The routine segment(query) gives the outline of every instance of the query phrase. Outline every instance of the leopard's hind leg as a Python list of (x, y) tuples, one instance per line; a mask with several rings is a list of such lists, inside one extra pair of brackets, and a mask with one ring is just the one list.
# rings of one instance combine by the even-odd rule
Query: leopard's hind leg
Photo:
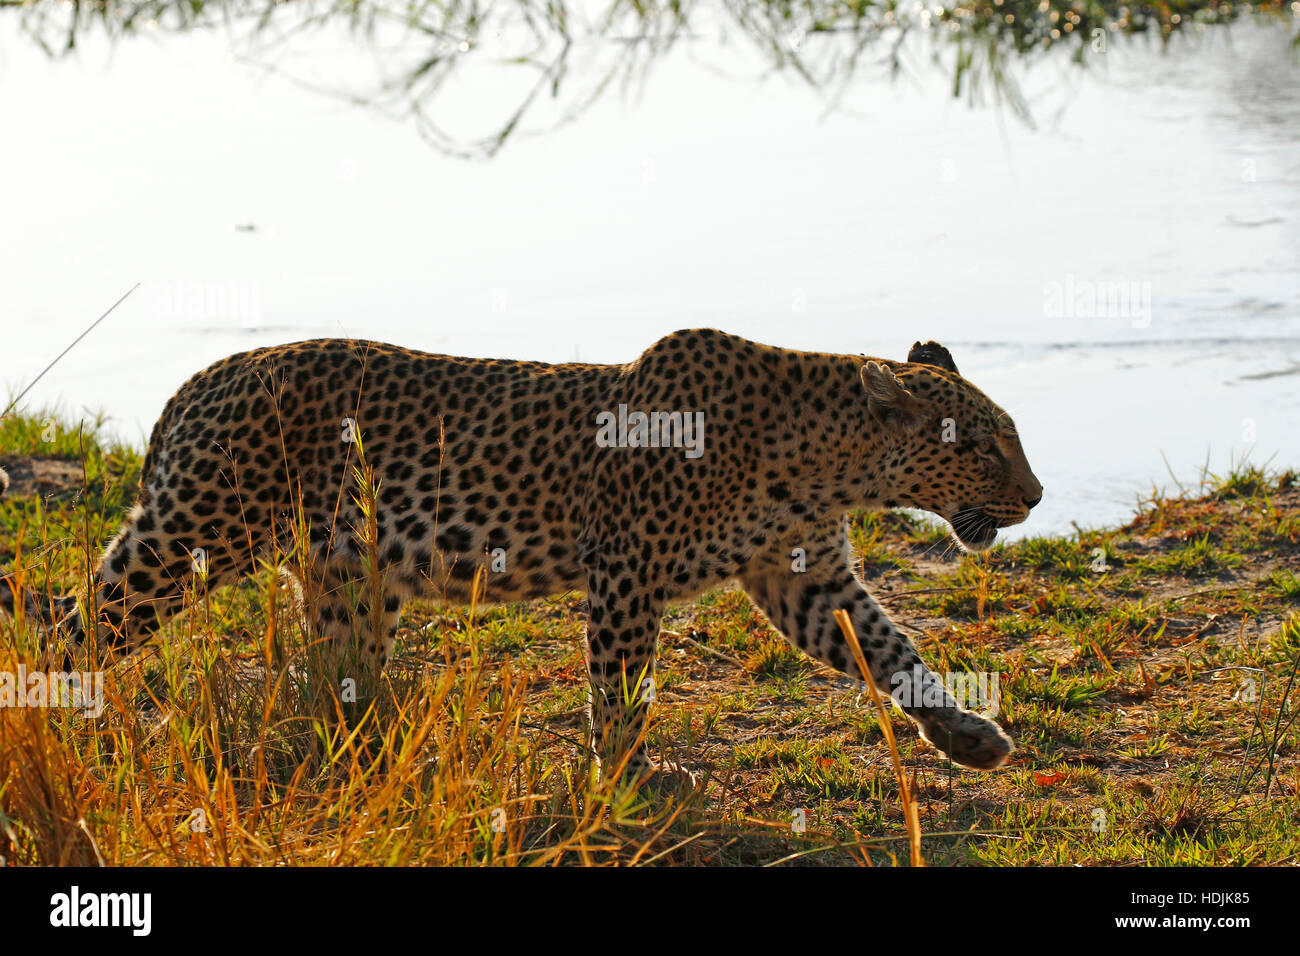
[(312, 628), (311, 667), (323, 673), (340, 688), (369, 689), (392, 656), (396, 628), (405, 599), (404, 588), (397, 582), (392, 582), (384, 575), (374, 576), (360, 565), (336, 557), (325, 562), (319, 570), (308, 573), (303, 585), (303, 609)]

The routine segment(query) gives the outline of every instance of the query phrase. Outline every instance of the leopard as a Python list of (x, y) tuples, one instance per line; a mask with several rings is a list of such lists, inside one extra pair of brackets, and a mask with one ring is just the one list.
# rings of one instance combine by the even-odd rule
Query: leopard
[[(956, 548), (976, 553), (992, 547), (1000, 530), (1024, 521), (1043, 496), (1011, 416), (960, 374), (950, 352), (937, 342), (915, 342), (905, 361), (769, 346), (711, 328), (668, 334), (627, 364), (548, 363), (432, 354), (374, 341), (334, 338), (263, 347), (229, 356), (190, 377), (167, 403), (147, 442), (135, 502), (80, 591), (44, 601), (0, 578), (0, 608), (12, 614), (20, 601), (66, 652), (113, 663), (154, 639), (197, 582), (210, 589), (256, 573), (268, 551), (300, 545), (309, 558), (295, 574), (310, 607), (312, 638), (369, 677), (380, 674), (392, 655), (399, 619), (408, 601), (515, 603), (567, 593), (586, 598), (583, 646), (589, 689), (586, 746), (598, 765), (625, 773), (667, 772), (649, 753), (646, 731), (664, 612), (715, 587), (737, 584), (772, 628), (794, 647), (857, 682), (869, 682), (911, 720), (922, 738), (960, 767), (991, 771), (1006, 762), (1015, 745), (994, 719), (964, 708), (862, 581), (850, 539), (853, 514), (910, 508), (941, 517)], [(845, 611), (852, 633), (835, 621)]]

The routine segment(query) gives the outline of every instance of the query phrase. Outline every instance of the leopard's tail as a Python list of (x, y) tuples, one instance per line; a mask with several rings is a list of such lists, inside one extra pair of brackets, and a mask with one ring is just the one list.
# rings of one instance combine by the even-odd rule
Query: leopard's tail
[[(14, 608), (15, 596), (7, 575), (0, 574), (0, 609), (6, 612), (12, 616)], [(0, 469), (0, 498), (3, 497), (9, 486), (9, 478), (4, 469)]]
[[(75, 599), (68, 597), (55, 598), (53, 603), (35, 600), (29, 592), (26, 596), (25, 605), (27, 614), (48, 627), (68, 611), (69, 607), (75, 607)], [(13, 617), (18, 598), (12, 583), (12, 573), (6, 573), (0, 570), (0, 610)], [(9, 488), (10, 478), (4, 470), (0, 468), (0, 499)]]

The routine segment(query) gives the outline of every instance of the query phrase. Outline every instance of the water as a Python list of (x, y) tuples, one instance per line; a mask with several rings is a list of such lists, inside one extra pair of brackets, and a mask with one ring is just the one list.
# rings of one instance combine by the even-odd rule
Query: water
[[(166, 399), (191, 372), (235, 350), (317, 336), (352, 335), (463, 355), (624, 362), (673, 329), (708, 325), (783, 346), (903, 358), (916, 338), (948, 344), (962, 372), (1014, 414), (1046, 496), (1021, 535), (1120, 521), (1153, 484), (1194, 480), (1206, 459), (1217, 470), (1238, 459), (1300, 467), (1300, 93), (1289, 31), (1245, 23), (1175, 40), (1167, 53), (1142, 40), (1113, 44), (1086, 74), (1048, 56), (1022, 78), (1038, 127), (945, 96), (951, 78), (922, 65), (896, 84), (865, 78), (851, 85), (835, 111), (793, 78), (754, 79), (741, 50), (711, 51), (690, 43), (661, 60), (635, 96), (607, 97), (562, 129), (516, 138), (492, 161), (469, 162), (436, 152), (405, 123), (314, 90), (323, 75), (344, 86), (365, 68), (342, 33), (319, 36), (297, 83), (266, 71), (218, 32), (134, 39), (115, 48), (88, 36), (75, 60), (49, 60), (0, 18), (0, 181), (7, 185), (0, 249), (4, 344), (0, 380), (16, 391), (136, 280), (143, 287), (32, 391), (27, 403), (108, 410), (118, 433), (141, 443)], [(461, 83), (459, 117), (494, 91)]]

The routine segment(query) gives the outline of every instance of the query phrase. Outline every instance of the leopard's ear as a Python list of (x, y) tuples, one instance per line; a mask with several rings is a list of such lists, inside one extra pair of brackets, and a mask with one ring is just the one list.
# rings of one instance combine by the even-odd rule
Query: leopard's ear
[(910, 421), (916, 418), (919, 405), (918, 399), (900, 381), (891, 369), (874, 361), (869, 361), (860, 368), (860, 375), (868, 397), (868, 409), (879, 421)]
[(934, 341), (923, 343), (917, 341), (912, 347), (908, 355), (907, 362), (932, 365), (960, 375), (948, 350), (940, 344)]

